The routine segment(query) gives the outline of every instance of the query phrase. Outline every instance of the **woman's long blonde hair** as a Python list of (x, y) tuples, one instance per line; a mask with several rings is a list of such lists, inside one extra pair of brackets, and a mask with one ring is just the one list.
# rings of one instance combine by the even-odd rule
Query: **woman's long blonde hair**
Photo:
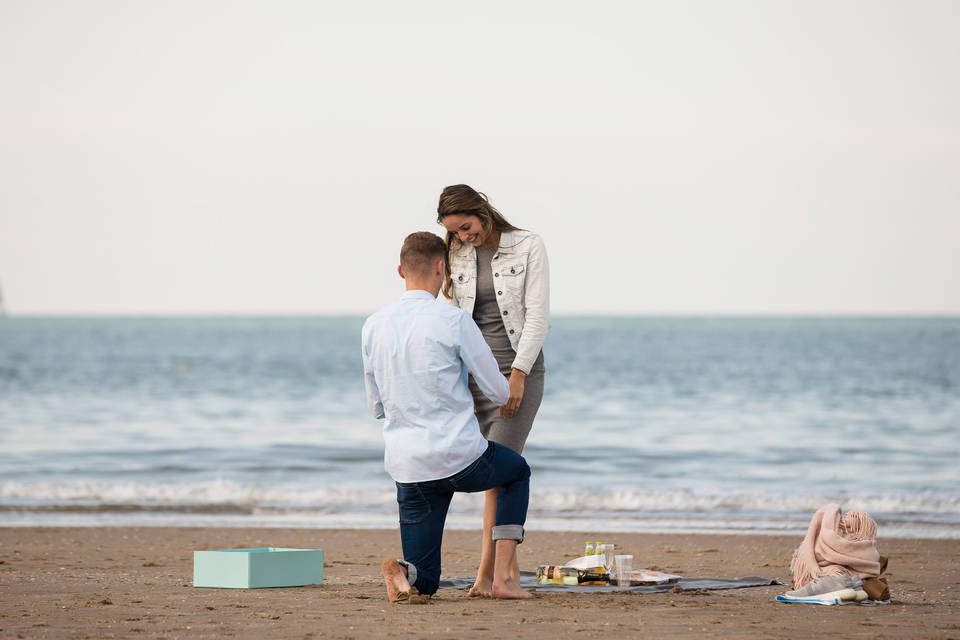
[[(437, 222), (441, 224), (444, 218), (452, 214), (473, 215), (479, 218), (485, 234), (518, 230), (518, 228), (509, 223), (499, 211), (490, 204), (486, 195), (465, 184), (446, 186), (440, 196), (437, 211), (438, 215)], [(446, 297), (452, 298), (452, 284), (450, 262), (450, 254), (460, 248), (462, 244), (456, 233), (447, 231), (445, 238), (447, 249), (444, 260), (446, 278), (442, 290)]]

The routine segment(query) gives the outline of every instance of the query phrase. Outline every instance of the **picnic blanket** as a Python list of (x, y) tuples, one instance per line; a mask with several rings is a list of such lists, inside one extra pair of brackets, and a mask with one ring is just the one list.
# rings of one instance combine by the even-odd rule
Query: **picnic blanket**
[[(678, 587), (684, 591), (709, 590), (719, 590), (778, 585), (783, 585), (783, 583), (773, 579), (755, 576), (732, 579), (712, 578), (691, 578), (683, 577), (663, 584), (623, 587), (615, 585), (588, 585), (578, 586), (554, 584), (537, 584), (535, 572), (520, 571), (520, 587), (527, 589), (534, 589), (538, 592), (601, 593), (624, 591), (652, 593), (668, 592)], [(475, 578), (452, 578), (440, 580), (439, 588), (469, 589), (474, 583)]]

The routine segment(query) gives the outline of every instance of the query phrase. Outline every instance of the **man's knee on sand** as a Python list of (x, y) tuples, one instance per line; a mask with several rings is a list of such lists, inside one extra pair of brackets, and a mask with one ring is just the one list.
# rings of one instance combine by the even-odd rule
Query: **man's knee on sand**
[(397, 560), (406, 568), (408, 580), (411, 585), (416, 587), (419, 593), (425, 595), (433, 595), (439, 589), (439, 583), (440, 567), (438, 566), (434, 571), (432, 567), (418, 567), (402, 560)]
[(424, 595), (432, 595), (436, 593), (439, 587), (439, 577), (427, 576), (421, 574), (416, 586), (419, 592)]

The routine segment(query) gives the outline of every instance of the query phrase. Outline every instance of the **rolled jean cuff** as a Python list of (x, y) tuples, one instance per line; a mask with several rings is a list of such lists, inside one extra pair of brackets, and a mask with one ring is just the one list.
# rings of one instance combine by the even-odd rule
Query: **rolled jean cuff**
[(512, 524), (507, 525), (497, 525), (492, 528), (492, 538), (494, 541), (503, 539), (508, 540), (515, 540), (519, 543), (522, 543), (524, 536), (524, 529), (522, 525)]
[(418, 573), (416, 567), (412, 564), (404, 560), (397, 558), (397, 562), (401, 565), (407, 568), (407, 579), (408, 583), (412, 586), (416, 581), (418, 577)]

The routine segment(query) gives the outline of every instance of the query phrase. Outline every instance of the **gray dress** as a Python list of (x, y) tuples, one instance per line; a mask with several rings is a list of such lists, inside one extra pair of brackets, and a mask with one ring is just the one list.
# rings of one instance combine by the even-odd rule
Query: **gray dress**
[[(525, 380), (524, 394), (518, 413), (508, 420), (499, 415), (499, 407), (487, 399), (471, 378), (470, 387), (474, 400), (481, 432), (485, 438), (508, 447), (516, 452), (521, 453), (542, 400), (544, 384), (544, 360), (542, 350)], [(473, 317), (497, 361), (503, 374), (509, 377), (516, 354), (511, 345), (508, 334), (501, 318), (494, 287), (491, 263), (494, 250), (484, 247), (477, 247), (477, 279)]]

